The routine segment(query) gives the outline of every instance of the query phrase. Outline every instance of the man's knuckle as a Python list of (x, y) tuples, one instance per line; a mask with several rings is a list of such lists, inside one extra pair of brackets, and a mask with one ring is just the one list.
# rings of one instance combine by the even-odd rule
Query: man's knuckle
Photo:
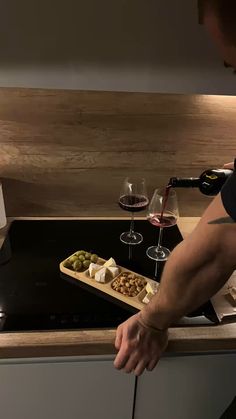
[(124, 347), (123, 348), (125, 352), (125, 353), (129, 353), (134, 350), (136, 345), (135, 346), (134, 342), (130, 341), (128, 341), (124, 343)]

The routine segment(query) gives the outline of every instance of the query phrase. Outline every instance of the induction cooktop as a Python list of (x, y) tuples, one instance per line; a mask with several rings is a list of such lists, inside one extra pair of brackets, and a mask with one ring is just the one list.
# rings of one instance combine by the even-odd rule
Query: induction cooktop
[[(82, 287), (60, 272), (59, 263), (75, 251), (82, 249), (95, 252), (104, 259), (114, 257), (117, 263), (153, 279), (156, 264), (146, 256), (146, 248), (157, 243), (158, 229), (154, 227), (145, 220), (136, 220), (135, 228), (143, 234), (144, 240), (140, 245), (130, 247), (120, 242), (119, 237), (122, 232), (127, 230), (129, 226), (129, 221), (123, 220), (48, 220), (15, 220), (11, 225), (0, 252), (0, 332), (14, 331), (107, 328), (116, 327), (138, 310), (116, 300), (108, 299), (105, 294), (96, 293), (89, 287)], [(164, 230), (163, 244), (172, 249), (183, 239), (176, 225)], [(214, 311), (210, 303), (196, 311), (191, 317), (202, 314), (214, 316)], [(160, 264), (158, 273), (159, 279), (164, 265)]]

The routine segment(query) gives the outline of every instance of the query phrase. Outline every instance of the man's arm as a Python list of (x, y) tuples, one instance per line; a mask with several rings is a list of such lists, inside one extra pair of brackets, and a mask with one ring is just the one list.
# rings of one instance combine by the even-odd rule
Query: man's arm
[[(212, 202), (205, 212), (197, 226), (191, 235), (178, 245), (172, 253), (165, 267), (158, 293), (146, 307), (141, 311), (141, 318), (145, 324), (155, 326), (160, 329), (166, 329), (176, 320), (198, 307), (205, 302), (221, 288), (230, 276), (236, 267), (236, 224), (218, 223), (216, 220), (228, 218), (228, 216), (223, 206), (220, 193)], [(211, 225), (212, 220), (215, 222)]]
[(127, 372), (133, 372), (137, 375), (141, 375), (145, 368), (150, 371), (155, 367), (167, 345), (168, 338), (167, 329), (171, 324), (199, 306), (206, 301), (220, 289), (230, 276), (236, 267), (236, 224), (208, 224), (212, 220), (228, 217), (219, 194), (209, 206), (192, 234), (176, 247), (166, 263), (158, 292), (146, 307), (123, 323), (117, 328), (115, 344), (118, 351), (114, 364), (116, 368), (123, 369)]

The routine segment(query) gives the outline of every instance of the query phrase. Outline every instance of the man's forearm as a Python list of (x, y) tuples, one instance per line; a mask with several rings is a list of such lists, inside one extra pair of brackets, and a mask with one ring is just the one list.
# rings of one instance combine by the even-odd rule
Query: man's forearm
[(227, 280), (233, 271), (233, 266), (226, 261), (226, 263), (218, 250), (211, 252), (206, 255), (206, 248), (199, 246), (199, 249), (192, 245), (194, 251), (191, 250), (191, 241), (186, 240), (179, 245), (173, 252), (166, 265), (163, 273), (160, 287), (158, 292), (147, 306), (141, 311), (141, 317), (145, 323), (156, 327), (160, 329), (165, 329), (185, 315), (197, 308), (206, 301), (220, 289)]

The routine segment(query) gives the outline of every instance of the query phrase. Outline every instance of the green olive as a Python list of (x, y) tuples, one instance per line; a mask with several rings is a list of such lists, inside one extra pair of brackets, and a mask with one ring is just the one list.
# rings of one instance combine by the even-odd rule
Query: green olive
[(91, 262), (96, 263), (98, 259), (98, 256), (96, 254), (92, 254), (90, 260), (91, 258)]
[(88, 253), (85, 253), (84, 257), (85, 255), (85, 259), (90, 260), (91, 256), (91, 253), (87, 252)]
[(68, 258), (64, 263), (63, 265), (65, 268), (72, 269), (72, 264)]
[(86, 252), (82, 250), (78, 251), (76, 253), (77, 256), (84, 255), (85, 255)]
[(82, 264), (80, 260), (78, 259), (73, 263), (73, 267), (75, 271), (80, 271), (82, 267)]
[(78, 258), (82, 263), (85, 259), (84, 254), (83, 256), (82, 254), (78, 256)]
[(91, 262), (89, 261), (91, 260), (84, 260), (83, 263), (83, 267), (86, 269), (88, 269)]
[(78, 256), (74, 255), (69, 258), (69, 262), (72, 264), (76, 261), (78, 260)]

